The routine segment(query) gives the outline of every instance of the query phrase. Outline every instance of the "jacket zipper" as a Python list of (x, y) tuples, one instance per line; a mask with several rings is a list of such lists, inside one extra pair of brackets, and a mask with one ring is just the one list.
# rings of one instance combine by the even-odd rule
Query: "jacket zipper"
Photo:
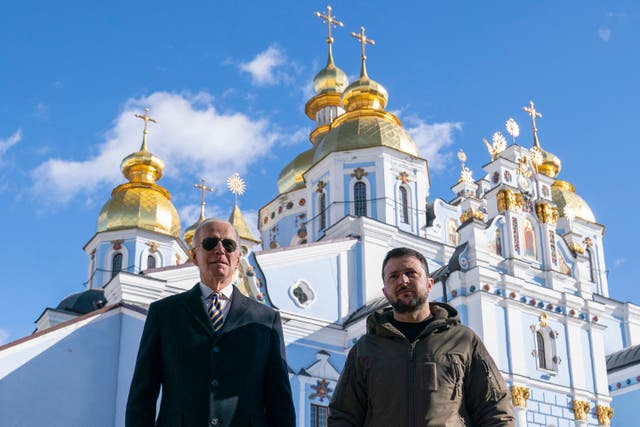
[(417, 340), (412, 343), (409, 343), (409, 386), (408, 395), (412, 397), (410, 397), (410, 403), (411, 423), (410, 425), (415, 426), (415, 401), (417, 393), (415, 391), (415, 375), (416, 367), (414, 357), (414, 353), (415, 347)]

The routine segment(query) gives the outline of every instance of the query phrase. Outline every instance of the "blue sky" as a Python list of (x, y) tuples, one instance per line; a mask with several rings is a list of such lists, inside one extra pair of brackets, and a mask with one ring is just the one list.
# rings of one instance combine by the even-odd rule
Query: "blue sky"
[[(289, 160), (309, 147), (308, 136), (313, 124), (304, 114), (304, 104), (311, 95), (311, 79), (326, 61), (326, 27), (312, 12), (325, 10), (327, 3), (318, 1), (242, 2), (34, 2), (26, 0), (3, 5), (0, 23), (0, 218), (3, 228), (0, 249), (0, 344), (30, 333), (43, 309), (82, 289), (88, 261), (81, 247), (94, 235), (98, 213), (114, 186), (124, 181), (119, 169), (121, 158), (139, 148), (142, 122), (132, 116), (148, 106), (159, 123), (150, 127), (149, 149), (166, 161), (166, 172), (160, 183), (171, 192), (186, 229), (197, 217), (200, 195), (192, 186), (203, 177), (217, 189), (208, 199), (207, 214), (227, 217), (232, 206), (233, 196), (225, 190), (224, 179), (237, 170), (248, 184), (239, 204), (252, 222), (258, 209), (276, 195), (276, 175)], [(530, 120), (521, 108), (533, 100), (544, 116), (537, 121), (541, 146), (562, 159), (561, 178), (570, 181), (592, 208), (598, 222), (606, 226), (605, 239), (611, 297), (640, 303), (633, 258), (640, 236), (637, 220), (639, 204), (634, 193), (638, 135), (640, 5), (633, 1), (398, 1), (333, 1), (334, 15), (346, 25), (334, 31), (336, 63), (352, 78), (359, 73), (359, 45), (349, 34), (363, 25), (377, 44), (367, 49), (369, 75), (389, 89), (389, 107), (408, 128), (431, 167), (431, 197), (452, 198), (450, 188), (460, 175), (455, 153), (462, 147), (476, 178), (490, 158), (482, 143), (512, 117), (520, 124), (519, 145), (531, 146)]]

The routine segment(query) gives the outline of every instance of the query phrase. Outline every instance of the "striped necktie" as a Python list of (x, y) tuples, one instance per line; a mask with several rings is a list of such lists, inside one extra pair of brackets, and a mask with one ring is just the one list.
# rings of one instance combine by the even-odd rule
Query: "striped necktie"
[(213, 293), (211, 297), (212, 302), (209, 308), (208, 312), (214, 331), (218, 332), (221, 328), (223, 324), (223, 316), (218, 293)]

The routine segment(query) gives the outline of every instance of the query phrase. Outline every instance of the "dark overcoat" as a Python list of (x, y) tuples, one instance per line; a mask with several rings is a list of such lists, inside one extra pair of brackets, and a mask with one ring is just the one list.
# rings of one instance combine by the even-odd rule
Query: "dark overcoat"
[[(138, 356), (127, 403), (126, 427), (175, 426), (223, 426), (238, 427), (253, 426), (292, 427), (296, 424), (285, 356), (280, 313), (245, 296), (234, 287), (230, 308), (221, 330), (215, 333), (203, 306), (201, 289), (196, 285), (190, 290), (155, 302), (150, 305), (141, 340)], [(156, 420), (156, 404), (160, 389), (162, 389), (159, 413)]]

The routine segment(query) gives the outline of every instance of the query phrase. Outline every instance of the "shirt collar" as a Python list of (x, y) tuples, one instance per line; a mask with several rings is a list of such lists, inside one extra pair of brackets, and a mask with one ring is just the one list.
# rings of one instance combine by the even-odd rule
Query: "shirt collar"
[[(235, 281), (228, 285), (224, 288), (218, 293), (221, 298), (231, 300), (233, 292), (233, 288), (235, 283)], [(203, 299), (208, 299), (213, 292), (213, 290), (201, 282), (199, 282), (200, 289), (203, 297)]]

